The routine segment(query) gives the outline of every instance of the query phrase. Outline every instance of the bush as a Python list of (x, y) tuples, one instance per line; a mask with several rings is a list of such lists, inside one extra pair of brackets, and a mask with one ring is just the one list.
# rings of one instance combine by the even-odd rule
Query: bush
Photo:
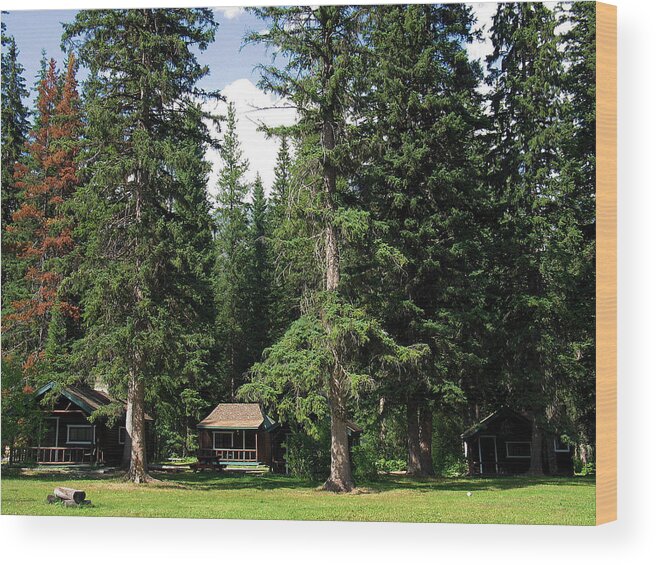
[(286, 450), (286, 461), (289, 474), (295, 477), (310, 480), (324, 480), (328, 477), (330, 469), (330, 457), (329, 442), (323, 441), (325, 438), (315, 439), (302, 432), (297, 432), (289, 435), (285, 444)]
[(438, 475), (444, 477), (458, 477), (466, 475), (468, 471), (468, 466), (464, 456), (454, 455), (450, 454), (445, 456), (439, 468)]
[(375, 450), (371, 447), (367, 445), (359, 445), (352, 448), (352, 453), (354, 477), (356, 481), (373, 481), (377, 479), (378, 475), (378, 471)]
[(585, 465), (579, 457), (575, 457), (573, 461), (574, 471), (575, 474), (585, 476), (591, 475), (595, 475), (595, 462), (589, 461)]
[(407, 463), (405, 460), (397, 459), (390, 459), (380, 458), (376, 461), (376, 465), (378, 472), (383, 473), (397, 472), (401, 471), (405, 471), (407, 467)]

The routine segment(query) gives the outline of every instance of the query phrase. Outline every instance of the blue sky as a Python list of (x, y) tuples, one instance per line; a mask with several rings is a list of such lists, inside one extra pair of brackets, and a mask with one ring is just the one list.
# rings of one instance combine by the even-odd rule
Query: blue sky
[[(265, 23), (242, 8), (232, 7), (216, 7), (214, 11), (216, 20), (219, 24), (215, 40), (206, 51), (198, 54), (199, 61), (209, 66), (210, 72), (200, 84), (207, 90), (220, 90), (236, 107), (238, 123), (238, 134), (242, 143), (244, 154), (251, 164), (246, 177), (251, 183), (259, 172), (266, 189), (273, 184), (273, 172), (278, 146), (277, 140), (267, 140), (258, 129), (259, 124), (273, 125), (290, 124), (295, 120), (295, 111), (283, 107), (287, 105), (256, 88), (259, 77), (256, 66), (270, 61), (270, 57), (263, 45), (252, 45), (242, 46), (245, 33), (265, 29)], [(63, 22), (72, 22), (76, 14), (76, 10), (31, 10), (27, 11), (13, 11), (2, 16), (9, 34), (14, 36), (18, 46), (20, 63), (25, 67), (25, 76), (28, 87), (33, 88), (39, 71), (42, 50), (61, 63), (65, 57), (60, 47)], [(208, 158), (213, 163), (213, 170), (208, 185), (210, 194), (214, 194), (216, 182), (221, 164), (217, 151), (209, 151)], [(210, 105), (210, 110), (225, 114), (225, 104)], [(87, 73), (81, 68), (77, 78), (82, 81)], [(261, 111), (256, 108), (268, 108)], [(215, 135), (220, 139), (221, 133)]]
[[(270, 189), (274, 178), (274, 169), (278, 145), (277, 140), (269, 140), (257, 129), (261, 125), (288, 125), (294, 122), (296, 115), (284, 100), (279, 100), (257, 88), (259, 74), (255, 68), (258, 64), (270, 62), (270, 56), (263, 45), (249, 45), (242, 48), (243, 36), (250, 31), (260, 31), (266, 28), (266, 23), (239, 7), (215, 7), (215, 19), (219, 24), (215, 41), (199, 57), (200, 62), (209, 66), (210, 74), (202, 81), (201, 86), (208, 90), (221, 90), (225, 97), (235, 104), (237, 116), (237, 132), (241, 141), (244, 154), (251, 166), (245, 178), (252, 182), (258, 172), (261, 176), (265, 189)], [(60, 47), (62, 23), (73, 21), (76, 10), (24, 10), (1, 15), (9, 34), (15, 37), (20, 53), (20, 61), (26, 69), (25, 75), (28, 86), (33, 87), (39, 68), (42, 49), (46, 50), (48, 57), (53, 57), (61, 62), (65, 56)], [(491, 24), (491, 18), (496, 8), (496, 2), (473, 3), (473, 10), (478, 19), (478, 27), (484, 27), (484, 41), (466, 46), (470, 56), (475, 59), (483, 58), (492, 51), (487, 32)], [(209, 194), (215, 194), (216, 181), (222, 160), (216, 151), (209, 151), (207, 155), (213, 166), (208, 185)], [(225, 113), (225, 104), (214, 104), (207, 107), (214, 112)], [(83, 68), (77, 77), (82, 80), (86, 74)], [(215, 136), (220, 139), (222, 134), (218, 131)]]
[[(256, 83), (260, 76), (253, 69), (258, 64), (269, 59), (262, 45), (249, 45), (240, 50), (244, 36), (248, 31), (264, 29), (265, 25), (261, 20), (239, 8), (215, 8), (215, 18), (219, 25), (215, 42), (211, 44), (205, 52), (199, 55), (199, 61), (210, 66), (210, 75), (204, 79), (202, 86), (209, 90), (214, 89), (220, 90), (236, 80), (246, 78)], [(76, 10), (27, 10), (25, 11), (13, 11), (3, 16), (9, 34), (15, 37), (20, 53), (20, 61), (26, 69), (25, 75), (29, 86), (35, 82), (34, 78), (38, 73), (42, 50), (45, 49), (48, 57), (53, 57), (59, 61), (65, 56), (60, 47), (62, 23), (74, 21)]]

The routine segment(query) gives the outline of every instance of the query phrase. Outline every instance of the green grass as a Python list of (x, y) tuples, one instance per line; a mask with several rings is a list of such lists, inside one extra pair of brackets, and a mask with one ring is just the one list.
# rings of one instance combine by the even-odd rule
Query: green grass
[[(592, 525), (595, 518), (595, 480), (587, 477), (563, 478), (531, 478), (527, 477), (483, 479), (476, 478), (418, 480), (396, 476), (387, 476), (374, 483), (361, 484), (356, 494), (338, 495), (317, 490), (318, 484), (292, 478), (273, 475), (256, 476), (189, 472), (154, 475), (163, 482), (139, 486), (122, 482), (118, 477), (45, 473), (36, 471), (4, 471), (2, 478), (2, 514), (192, 518), (429, 522)], [(55, 486), (69, 486), (85, 490), (94, 507), (67, 508), (58, 504), (48, 505), (44, 500)]]

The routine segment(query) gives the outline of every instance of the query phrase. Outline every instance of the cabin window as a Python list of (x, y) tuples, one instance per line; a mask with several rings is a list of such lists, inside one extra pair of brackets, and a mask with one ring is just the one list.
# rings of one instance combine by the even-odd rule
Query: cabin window
[(118, 443), (124, 445), (126, 441), (126, 436), (127, 430), (126, 432), (126, 427), (122, 426), (119, 426), (118, 431)]
[(554, 451), (556, 452), (560, 452), (569, 453), (570, 449), (570, 446), (564, 442), (563, 442), (561, 438), (554, 438)]
[(506, 456), (509, 458), (531, 458), (531, 446), (530, 442), (506, 442)]
[(213, 449), (229, 449), (234, 447), (234, 436), (233, 432), (213, 432)]
[(93, 426), (89, 425), (67, 425), (67, 444), (93, 444), (95, 435)]

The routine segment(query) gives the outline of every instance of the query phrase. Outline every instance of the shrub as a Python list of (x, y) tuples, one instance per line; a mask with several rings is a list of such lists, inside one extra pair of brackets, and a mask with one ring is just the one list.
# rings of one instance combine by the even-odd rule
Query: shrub
[(401, 471), (405, 471), (407, 467), (407, 461), (400, 459), (390, 459), (380, 458), (376, 461), (376, 465), (378, 472), (383, 473), (397, 472)]
[(317, 439), (313, 438), (302, 432), (296, 432), (289, 435), (285, 444), (286, 450), (286, 461), (289, 474), (295, 477), (312, 480), (324, 480), (328, 477), (330, 468), (330, 456), (329, 443), (322, 437)]
[(376, 457), (376, 452), (371, 446), (365, 445), (360, 445), (352, 447), (353, 470), (356, 481), (373, 481), (378, 477), (378, 473)]

